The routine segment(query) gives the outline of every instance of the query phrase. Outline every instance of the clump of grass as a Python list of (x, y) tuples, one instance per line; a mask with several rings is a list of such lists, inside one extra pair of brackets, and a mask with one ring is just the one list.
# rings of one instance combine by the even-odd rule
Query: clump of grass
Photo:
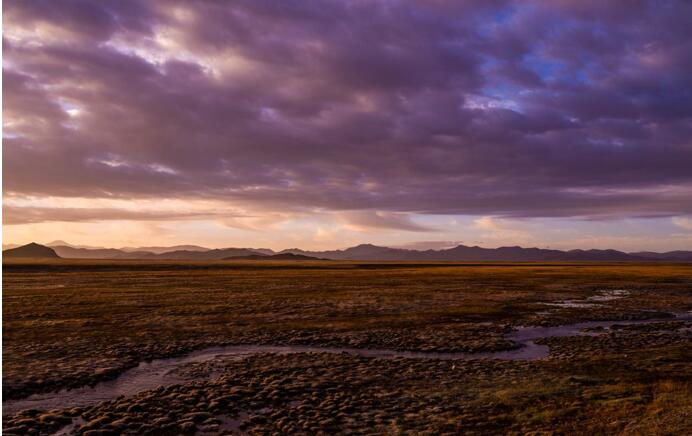
[(657, 383), (652, 389), (653, 399), (642, 413), (634, 416), (631, 423), (624, 429), (623, 434), (628, 435), (673, 435), (692, 434), (692, 382), (685, 380), (665, 380)]

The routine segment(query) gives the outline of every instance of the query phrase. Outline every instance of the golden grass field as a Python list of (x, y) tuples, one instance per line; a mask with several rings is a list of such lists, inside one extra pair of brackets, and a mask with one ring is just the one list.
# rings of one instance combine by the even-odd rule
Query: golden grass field
[[(146, 359), (180, 355), (207, 346), (226, 344), (295, 344), (424, 351), (493, 351), (513, 348), (503, 335), (518, 325), (557, 325), (589, 320), (642, 318), (692, 310), (692, 264), (561, 264), (354, 262), (177, 262), (57, 260), (4, 262), (3, 283), (3, 391), (5, 400), (110, 379)], [(216, 381), (181, 386), (175, 394), (168, 391), (79, 410), (55, 411), (69, 417), (82, 416), (88, 425), (79, 430), (174, 434), (198, 431), (205, 425), (221, 433), (224, 423), (198, 422), (182, 413), (209, 413), (213, 422), (223, 412), (231, 417), (269, 400), (273, 410), (249, 415), (240, 430), (226, 427), (227, 432), (436, 433), (689, 434), (692, 429), (692, 342), (682, 323), (662, 323), (660, 327), (622, 329), (595, 337), (549, 338), (551, 357), (535, 361), (481, 361), (445, 362), (399, 359), (389, 361), (342, 355), (299, 354), (283, 356), (259, 355), (219, 363), (227, 384)], [(4, 417), (5, 427), (18, 432), (54, 431), (66, 420), (41, 418), (43, 411)], [(627, 290), (627, 296), (590, 307), (558, 307), (544, 303), (586, 299), (606, 290)], [(169, 416), (154, 409), (192, 391), (197, 399), (181, 406), (180, 415)], [(148, 429), (144, 423), (166, 417), (166, 423)], [(228, 400), (232, 388), (245, 392)], [(222, 398), (211, 408), (211, 396)], [(267, 395), (267, 382), (277, 394)]]

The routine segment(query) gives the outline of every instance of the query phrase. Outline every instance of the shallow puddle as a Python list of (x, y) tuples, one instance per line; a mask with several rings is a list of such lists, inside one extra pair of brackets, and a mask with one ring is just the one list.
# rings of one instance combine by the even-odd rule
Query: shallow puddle
[(602, 291), (600, 295), (591, 296), (586, 299), (589, 301), (595, 301), (600, 302), (611, 301), (623, 298), (629, 295), (630, 293), (629, 291), (622, 289), (616, 289), (614, 290), (610, 290)]
[(62, 428), (57, 432), (56, 431), (55, 436), (61, 436), (73, 434), (78, 428), (86, 423), (84, 419), (80, 417), (74, 418), (73, 419), (72, 423), (69, 424)]
[(571, 299), (553, 302), (540, 303), (544, 305), (562, 308), (592, 308), (601, 306), (601, 303), (617, 300), (628, 296), (631, 292), (621, 289), (614, 290), (607, 290), (601, 291), (599, 295), (590, 296), (585, 299)]
[(608, 328), (616, 324), (623, 325), (642, 324), (666, 321), (692, 321), (692, 313), (678, 314), (676, 318), (622, 321), (592, 321), (552, 327), (521, 327), (504, 337), (521, 345), (518, 349), (505, 351), (472, 353), (449, 353), (402, 351), (374, 349), (338, 348), (307, 346), (277, 346), (249, 345), (214, 347), (193, 352), (181, 357), (153, 360), (149, 362), (142, 362), (138, 366), (127, 371), (114, 380), (100, 383), (94, 386), (43, 394), (36, 394), (24, 399), (3, 402), (3, 415), (10, 414), (29, 408), (44, 410), (90, 405), (122, 396), (132, 396), (140, 392), (163, 386), (189, 382), (190, 380), (177, 374), (176, 368), (192, 363), (205, 362), (218, 357), (233, 357), (242, 358), (261, 353), (291, 354), (296, 353), (344, 353), (366, 357), (391, 359), (398, 358), (456, 360), (485, 359), (518, 360), (531, 360), (549, 357), (550, 350), (548, 346), (536, 344), (534, 340), (550, 337), (561, 337), (579, 335), (596, 335), (600, 333), (583, 331), (583, 329)]

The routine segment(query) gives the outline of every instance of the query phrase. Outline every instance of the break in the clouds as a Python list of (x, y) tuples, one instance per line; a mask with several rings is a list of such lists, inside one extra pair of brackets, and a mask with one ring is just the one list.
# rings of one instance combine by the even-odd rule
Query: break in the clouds
[[(233, 225), (233, 214), (300, 219), (329, 216), (352, 227), (421, 232), (440, 230), (421, 221), (422, 216), (492, 216), (501, 218), (625, 219), (657, 216), (685, 222), (692, 213), (692, 7), (689, 1), (591, 0), (521, 1), (201, 1), (7, 1), (3, 2), (3, 186), (6, 199), (47, 198), (65, 200), (66, 210), (55, 212), (29, 204), (5, 210), (6, 224), (106, 218), (103, 208), (88, 212), (69, 207), (70, 199), (149, 201), (160, 199), (215, 203), (232, 212), (218, 221)], [(197, 212), (210, 219), (209, 210), (171, 213), (116, 211), (111, 216), (132, 220), (190, 220)]]

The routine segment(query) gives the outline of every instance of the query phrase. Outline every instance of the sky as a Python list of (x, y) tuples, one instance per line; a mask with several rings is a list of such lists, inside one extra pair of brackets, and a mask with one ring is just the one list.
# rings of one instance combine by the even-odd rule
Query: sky
[(213, 247), (247, 247), (333, 249), (365, 243), (416, 248), (441, 248), (462, 244), (492, 247), (514, 245), (560, 248), (614, 248), (628, 251), (692, 249), (692, 2), (628, 0), (310, 1), (55, 1), (7, 0), (3, 2), (3, 152), (3, 243), (49, 242), (58, 238), (76, 244), (113, 247), (191, 243)]

